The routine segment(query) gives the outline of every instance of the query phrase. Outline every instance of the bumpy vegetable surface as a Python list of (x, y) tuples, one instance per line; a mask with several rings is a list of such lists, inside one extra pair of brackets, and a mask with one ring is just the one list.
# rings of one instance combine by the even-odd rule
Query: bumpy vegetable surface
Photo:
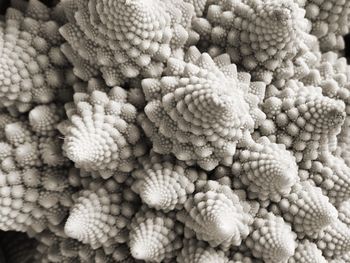
[(350, 1), (343, 0), (58, 0), (49, 7), (38, 0), (13, 0), (0, 20), (0, 262), (21, 263), (175, 263), (349, 263), (350, 256), (350, 68), (343, 54), (344, 36), (350, 29)]

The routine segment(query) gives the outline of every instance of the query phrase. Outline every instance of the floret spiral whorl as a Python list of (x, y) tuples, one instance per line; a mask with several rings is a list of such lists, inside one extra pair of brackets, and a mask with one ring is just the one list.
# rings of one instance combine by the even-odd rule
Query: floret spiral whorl
[(145, 115), (139, 117), (142, 127), (153, 143), (153, 151), (163, 154), (173, 153), (179, 160), (198, 163), (200, 167), (206, 170), (213, 170), (221, 160), (230, 160), (235, 152), (237, 143), (246, 135), (250, 133), (265, 117), (258, 107), (261, 97), (264, 93), (265, 85), (260, 82), (250, 82), (250, 74), (242, 73), (237, 73), (236, 66), (231, 63), (227, 54), (212, 59), (207, 53), (201, 54), (195, 47), (191, 47), (186, 55), (186, 62), (172, 58), (168, 60), (166, 75), (159, 79), (143, 79), (142, 84), (146, 99)]

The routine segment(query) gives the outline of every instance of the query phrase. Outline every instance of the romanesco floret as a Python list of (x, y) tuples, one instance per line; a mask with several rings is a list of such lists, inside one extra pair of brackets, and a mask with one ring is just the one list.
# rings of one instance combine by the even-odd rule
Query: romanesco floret
[(250, 248), (254, 256), (262, 259), (266, 262), (281, 263), (287, 263), (289, 258), (294, 255), (296, 247), (295, 235), (292, 231), (290, 226), (284, 222), (282, 218), (275, 215), (271, 213), (259, 217), (254, 220), (253, 229), (246, 241), (246, 245)]
[(282, 144), (271, 143), (266, 137), (261, 137), (256, 144), (251, 146), (247, 149), (241, 150), (236, 154), (238, 160), (233, 163), (232, 168), (233, 175), (239, 177), (243, 184), (247, 186), (248, 191), (257, 195), (260, 200), (265, 200), (269, 199), (275, 201), (279, 201), (283, 196), (287, 196), (290, 192), (293, 185), (299, 180), (298, 173), (298, 168), (295, 161), (295, 157), (284, 148), (286, 147)]
[(278, 206), (285, 221), (291, 223), (294, 232), (303, 238), (306, 236), (310, 238), (313, 238), (328, 226), (336, 221), (338, 214), (336, 209), (329, 201), (328, 197), (322, 194), (322, 190), (318, 187), (314, 186), (310, 183), (306, 181), (295, 185), (289, 195), (281, 200), (278, 204)]
[(155, 154), (148, 157), (141, 157), (140, 161), (142, 168), (135, 170), (132, 174), (136, 179), (132, 187), (133, 190), (140, 195), (142, 201), (150, 207), (158, 210), (162, 210), (166, 212), (176, 209), (182, 209), (184, 204), (188, 198), (195, 190), (195, 182), (199, 179), (203, 180), (208, 176), (203, 172), (186, 166), (183, 162), (177, 161), (170, 157), (164, 157)]
[(321, 250), (317, 248), (316, 244), (311, 242), (307, 240), (300, 242), (297, 243), (297, 246), (293, 256), (289, 258), (288, 263), (326, 263), (328, 262), (324, 257)]
[(340, 257), (350, 251), (350, 228), (345, 225), (344, 223), (338, 220), (328, 226), (318, 237), (316, 241), (317, 246), (321, 249), (324, 256), (328, 258)]
[[(56, 139), (58, 132), (55, 127), (62, 117), (62, 111), (54, 104), (37, 106), (27, 114), (11, 122), (12, 116), (4, 116), (6, 113), (1, 116), (2, 120), (7, 120), (7, 124), (2, 126), (4, 137), (1, 142), (0, 165), (0, 192), (1, 208), (0, 229), (3, 230), (29, 231), (40, 232), (50, 225), (56, 225), (62, 222), (66, 217), (68, 208), (71, 204), (71, 199), (72, 189), (69, 185), (65, 172), (69, 169), (70, 165), (68, 159), (63, 156), (61, 151), (57, 151), (57, 147), (61, 150), (62, 143)], [(47, 116), (53, 117), (49, 120)]]
[(237, 246), (241, 244), (242, 240), (248, 236), (249, 232), (249, 227), (253, 222), (253, 218), (251, 213), (251, 206), (231, 189), (227, 186), (221, 185), (215, 181), (199, 182), (197, 186), (196, 193), (185, 202), (184, 211), (177, 212), (177, 219), (185, 225), (197, 239), (206, 241), (213, 247), (219, 247), (224, 250), (228, 250), (232, 245)]
[[(195, 15), (193, 6), (181, 0), (172, 1), (168, 0), (124, 0), (115, 2), (90, 0), (86, 2), (84, 1), (64, 0), (62, 4), (70, 22), (60, 28), (60, 32), (70, 45), (64, 47), (63, 51), (67, 56), (73, 53), (80, 58), (68, 57), (75, 67), (74, 72), (80, 77), (87, 80), (95, 75), (98, 71), (102, 73), (107, 85), (111, 86), (123, 84), (128, 79), (136, 77), (140, 74), (144, 76), (158, 76), (162, 74), (164, 62), (171, 56), (182, 57), (183, 53), (182, 49), (189, 37), (191, 19)], [(94, 70), (88, 70), (91, 65)]]
[(74, 204), (72, 206), (64, 228), (65, 234), (70, 237), (78, 240), (85, 244), (89, 244), (94, 249), (102, 247), (106, 254), (111, 254), (118, 245), (126, 242), (128, 233), (126, 228), (133, 215), (137, 210), (137, 205), (135, 204), (138, 200), (136, 195), (131, 192), (126, 196), (126, 191), (122, 191), (131, 184), (130, 179), (122, 183), (118, 183), (113, 177), (106, 180), (94, 180), (89, 183), (89, 179), (83, 184), (87, 186), (75, 195), (73, 197)]
[(241, 1), (223, 0), (211, 2), (206, 9), (205, 17), (195, 18), (193, 22), (193, 28), (200, 36), (199, 46), (214, 55), (224, 52), (228, 53), (233, 61), (251, 73), (255, 80), (262, 80), (267, 83), (271, 82), (274, 78), (281, 79), (290, 77), (294, 75), (294, 64), (291, 60), (308, 51), (310, 44), (315, 41), (312, 36), (308, 34), (308, 28), (307, 21), (304, 17), (305, 11), (301, 8), (292, 0), (269, 0), (265, 1), (257, 0), (245, 0)]
[(140, 129), (136, 125), (137, 109), (131, 104), (127, 102), (127, 94), (125, 90), (119, 87), (115, 87), (107, 93), (97, 90), (90, 93), (92, 94), (76, 92), (74, 95), (74, 103), (69, 103), (65, 105), (66, 111), (69, 119), (68, 123), (64, 123), (62, 131), (65, 136), (63, 148), (69, 158), (74, 162), (76, 166), (88, 171), (97, 171), (104, 178), (108, 178), (112, 176), (114, 171), (124, 172), (128, 172), (132, 171), (136, 163), (135, 156), (142, 151), (143, 145), (142, 141), (140, 140), (142, 135)]
[(204, 242), (193, 239), (190, 239), (185, 242), (184, 246), (181, 251), (181, 254), (178, 255), (176, 259), (178, 263), (234, 263), (237, 261), (233, 261), (228, 258), (223, 251), (213, 248), (209, 246)]
[(326, 52), (331, 50), (336, 51), (344, 49), (344, 43), (343, 36), (349, 33), (350, 25), (350, 2), (346, 0), (331, 0), (327, 1), (311, 0), (304, 0), (302, 5), (306, 12), (305, 16), (310, 20), (312, 27), (311, 33), (317, 37), (320, 44), (320, 47), (323, 52)]
[(236, 66), (231, 63), (228, 54), (223, 54), (213, 59), (206, 53), (201, 54), (197, 48), (191, 47), (186, 54), (186, 61), (172, 58), (167, 61), (166, 75), (161, 78), (151, 78), (142, 80), (142, 85), (146, 100), (145, 113), (139, 116), (141, 124), (146, 134), (152, 141), (154, 151), (163, 154), (173, 154), (180, 160), (192, 163), (196, 163), (205, 170), (212, 170), (221, 162), (229, 162), (235, 152), (237, 144), (245, 135), (249, 136), (255, 127), (264, 120), (265, 116), (257, 106), (264, 94), (265, 86), (263, 82), (250, 82), (250, 75), (246, 73), (237, 73)]
[(112, 255), (107, 255), (103, 249), (92, 249), (89, 245), (85, 245), (73, 239), (69, 238), (64, 234), (62, 225), (61, 225), (56, 228), (51, 230), (46, 230), (35, 237), (38, 241), (37, 252), (34, 254), (36, 262), (74, 263), (81, 262), (112, 263), (116, 262), (127, 263), (139, 262), (132, 259), (127, 251), (127, 249), (123, 244), (115, 249)]
[(56, 11), (50, 9), (37, 0), (30, 0), (24, 10), (20, 10), (13, 8), (9, 8), (6, 13), (5, 20), (0, 22), (0, 107), (5, 107), (14, 108), (21, 112), (29, 111), (36, 104), (46, 104), (57, 100), (56, 96), (61, 96), (63, 100), (67, 95), (71, 93), (68, 85), (71, 85), (74, 80), (71, 69), (66, 58), (60, 50), (60, 44), (63, 43), (63, 37), (59, 34), (58, 30), (60, 26), (58, 21), (52, 19), (52, 13)]
[[(323, 95), (321, 87), (305, 86), (300, 82), (290, 81), (284, 91), (280, 91), (278, 96), (272, 96), (264, 100), (262, 107), (268, 119), (274, 120), (274, 132), (270, 138), (274, 140), (278, 143), (284, 144), (287, 148), (293, 151), (296, 158), (297, 163), (304, 168), (311, 168), (311, 160), (316, 160), (321, 153), (327, 152), (335, 150), (336, 142), (336, 137), (339, 133), (345, 118), (345, 104), (342, 100), (330, 98)], [(265, 129), (260, 132), (264, 135)]]
[(183, 228), (175, 219), (175, 214), (172, 212), (165, 215), (163, 212), (146, 209), (141, 209), (134, 217), (130, 225), (129, 244), (130, 250), (132, 255), (135, 259), (144, 260), (148, 262), (163, 262), (174, 257), (182, 246), (182, 242), (181, 237), (183, 232)]

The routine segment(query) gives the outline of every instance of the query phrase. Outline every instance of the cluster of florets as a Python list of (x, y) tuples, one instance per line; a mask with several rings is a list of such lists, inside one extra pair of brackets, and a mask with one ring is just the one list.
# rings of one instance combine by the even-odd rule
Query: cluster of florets
[(47, 7), (39, 1), (31, 1), (30, 5), (21, 5), (21, 10), (9, 8), (6, 13), (5, 20), (0, 22), (0, 83), (1, 87), (0, 92), (0, 107), (13, 108), (21, 112), (29, 111), (35, 104), (45, 104), (53, 101), (57, 101), (57, 96), (62, 99), (66, 100), (67, 95), (71, 94), (70, 87), (76, 78), (73, 74), (66, 58), (60, 49), (60, 46), (63, 42), (63, 38), (58, 31), (60, 26), (61, 21), (64, 17), (59, 8), (52, 10)]
[(349, 3), (344, 0), (91, 0), (62, 0), (55, 8), (48, 8), (37, 0), (13, 0), (12, 6), (0, 20), (0, 232), (0, 262), (23, 263), (162, 263), (350, 263), (350, 67), (338, 51), (344, 46), (341, 38), (349, 29)]
[(346, 115), (345, 110), (345, 103), (339, 99), (335, 99), (322, 95), (322, 87), (304, 86), (300, 83), (293, 81), (287, 83), (286, 88), (277, 95), (265, 99), (262, 107), (267, 116), (267, 121), (261, 126), (261, 134), (267, 136), (278, 143), (284, 144), (288, 149), (292, 149), (296, 158), (298, 163), (303, 162), (305, 166), (309, 166), (311, 160), (314, 160), (323, 153), (335, 150), (336, 143), (335, 142), (343, 124)]
[(151, 139), (154, 151), (163, 154), (173, 154), (180, 160), (190, 163), (196, 163), (205, 170), (212, 170), (221, 162), (230, 162), (238, 144), (245, 136), (249, 136), (252, 131), (264, 120), (265, 116), (258, 107), (265, 91), (265, 84), (261, 82), (250, 82), (250, 75), (246, 73), (238, 73), (235, 65), (231, 63), (228, 55), (224, 54), (212, 59), (208, 53), (202, 53), (195, 47), (191, 47), (186, 54), (185, 61), (173, 58), (168, 60), (164, 76), (160, 78), (148, 78), (142, 80), (142, 86), (147, 104), (144, 109), (145, 114), (140, 114), (139, 118), (146, 135)]
[(304, 17), (305, 11), (301, 8), (292, 0), (285, 0), (281, 1), (275, 0), (262, 1), (253, 0), (239, 1), (223, 0), (221, 1), (211, 1), (206, 10), (206, 14), (204, 17), (196, 18), (193, 23), (193, 29), (201, 36), (198, 45), (202, 48), (208, 49), (211, 55), (220, 54), (226, 51), (230, 56), (232, 61), (251, 73), (254, 79), (270, 82), (274, 79), (282, 79), (290, 77), (297, 73), (296, 58), (308, 51), (308, 47), (316, 40), (308, 33), (308, 26), (307, 21)]
[(2, 230), (29, 231), (40, 232), (46, 228), (48, 224), (53, 225), (60, 224), (66, 216), (71, 202), (72, 187), (69, 185), (66, 173), (70, 165), (69, 161), (62, 153), (62, 142), (56, 137), (59, 135), (58, 131), (55, 127), (62, 117), (63, 112), (54, 104), (37, 106), (28, 113), (27, 116), (23, 116), (16, 118), (6, 113), (0, 115), (1, 130), (0, 153), (1, 162), (0, 169), (1, 176), (0, 180), (1, 212), (0, 227)]
[(310, 0), (305, 1), (300, 1), (302, 6), (306, 12), (305, 16), (310, 20), (312, 28), (311, 33), (318, 38), (321, 50), (325, 52), (332, 50), (340, 50), (344, 49), (344, 39), (341, 37), (349, 33), (350, 27), (350, 2), (346, 0), (334, 0), (326, 1)]
[(107, 0), (99, 1), (93, 0), (85, 1), (63, 0), (63, 6), (69, 22), (60, 29), (60, 31), (69, 44), (63, 45), (63, 51), (74, 66), (74, 72), (83, 79), (87, 80), (101, 72), (106, 82), (110, 86), (123, 84), (127, 79), (134, 78), (139, 75), (148, 76), (158, 76), (162, 74), (164, 62), (171, 56), (183, 57), (183, 48), (189, 38), (191, 20), (195, 13), (192, 5), (181, 0), (172, 1), (168, 0), (127, 0), (111, 2)]

